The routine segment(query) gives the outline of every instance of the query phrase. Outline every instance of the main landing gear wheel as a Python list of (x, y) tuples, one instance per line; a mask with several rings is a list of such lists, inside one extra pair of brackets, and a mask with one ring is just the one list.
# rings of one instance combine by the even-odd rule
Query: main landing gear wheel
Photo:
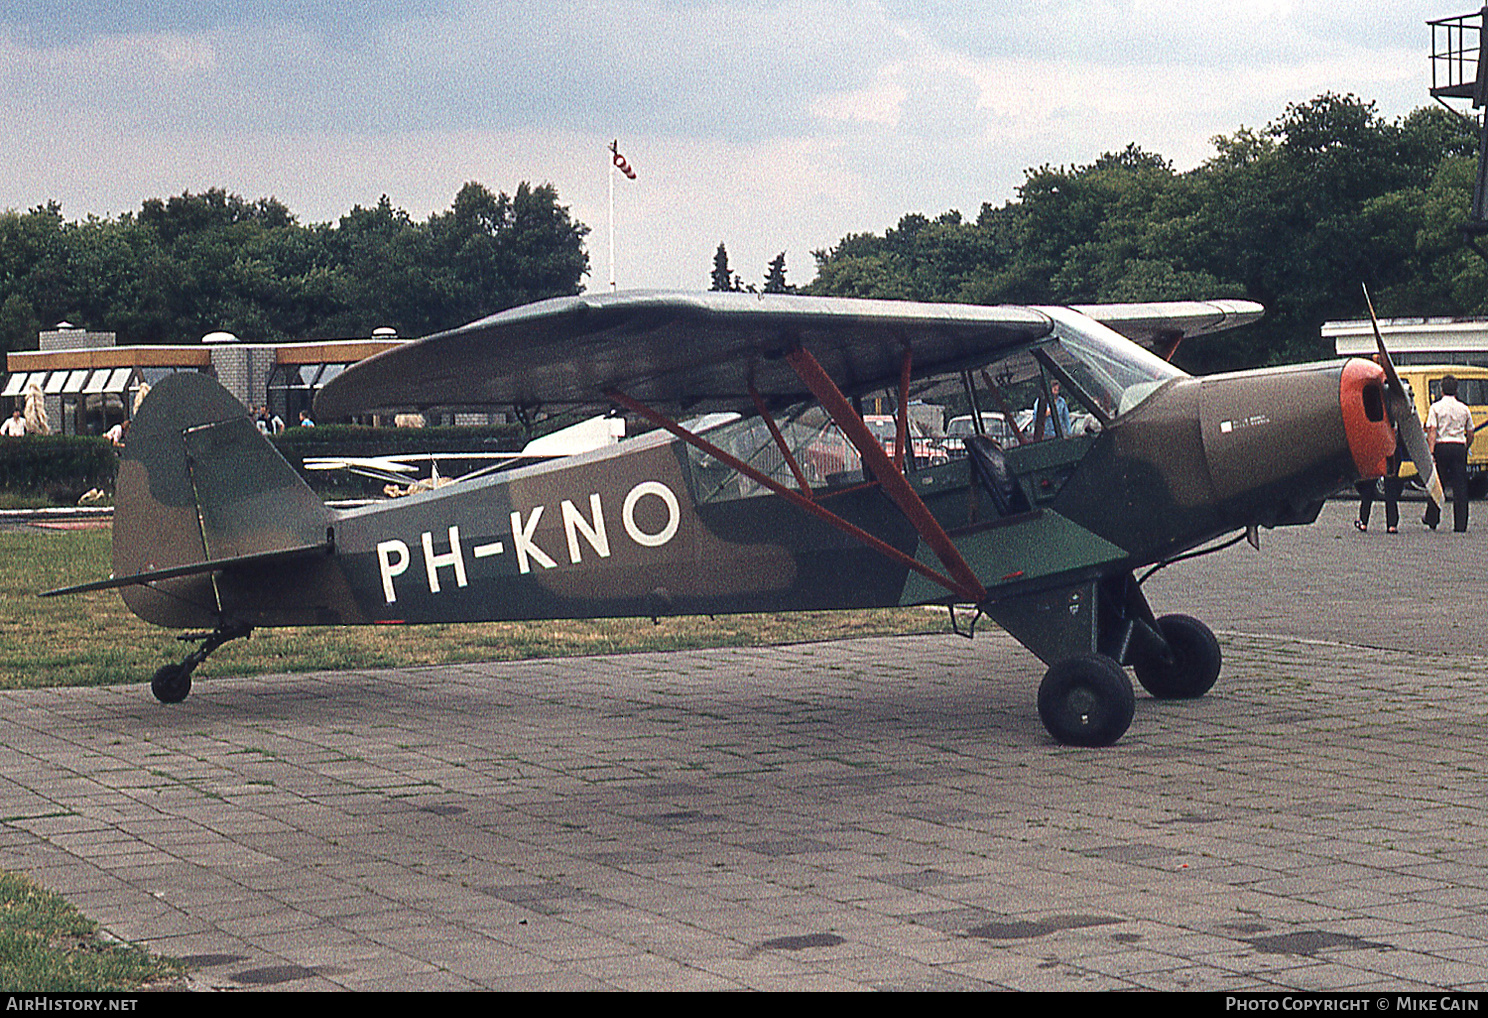
[(1171, 660), (1165, 660), (1155, 654), (1142, 654), (1132, 662), (1135, 673), (1142, 686), (1154, 697), (1160, 699), (1187, 699), (1203, 696), (1215, 683), (1221, 670), (1222, 656), (1218, 642), (1211, 630), (1199, 620), (1185, 615), (1173, 614), (1156, 619), (1156, 628), (1171, 650)]
[(1038, 692), (1038, 708), (1041, 719), (1051, 736), (1061, 744), (1090, 747), (1106, 746), (1114, 743), (1126, 732), (1134, 715), (1135, 699), (1133, 687), (1124, 670), (1112, 658), (1091, 653), (1078, 655), (1056, 663), (1046, 673)]
[(158, 669), (152, 678), (151, 687), (153, 694), (161, 703), (172, 704), (182, 702), (188, 695), (191, 688), (191, 671), (180, 664), (167, 664)]

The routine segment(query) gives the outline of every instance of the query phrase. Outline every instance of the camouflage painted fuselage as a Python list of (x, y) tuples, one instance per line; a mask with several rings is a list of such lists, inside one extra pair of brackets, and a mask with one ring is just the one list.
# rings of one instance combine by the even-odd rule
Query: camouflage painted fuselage
[[(339, 513), (324, 508), (251, 425), (239, 404), (207, 378), (182, 375), (159, 385), (139, 411), (120, 472), (114, 560), (116, 577), (221, 559), (220, 570), (123, 588), (129, 608), (152, 623), (207, 628), (227, 619), (254, 626), (434, 622), (688, 614), (868, 607), (951, 601), (948, 590), (771, 493), (704, 499), (697, 458), (686, 444), (658, 431), (598, 452), (455, 484), (425, 494)], [(1172, 381), (1097, 435), (1043, 442), (1007, 450), (1007, 464), (1030, 509), (1006, 516), (993, 515), (966, 459), (908, 474), (914, 489), (988, 591), (989, 611), (998, 604), (1119, 575), (1244, 526), (1307, 522), (1326, 495), (1361, 473), (1359, 440), (1348, 420), (1359, 394), (1341, 363), (1278, 371)], [(915, 528), (875, 484), (819, 494), (830, 511), (924, 563), (937, 565)], [(276, 560), (232, 561), (296, 547), (302, 551)]]

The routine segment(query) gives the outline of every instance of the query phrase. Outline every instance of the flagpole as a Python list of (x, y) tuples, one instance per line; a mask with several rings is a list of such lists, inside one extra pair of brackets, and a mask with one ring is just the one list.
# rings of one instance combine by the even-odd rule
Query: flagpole
[(618, 138), (612, 142), (610, 148), (611, 154), (609, 180), (609, 251), (610, 271), (609, 282), (612, 293), (616, 288), (614, 233), (614, 192), (616, 171), (622, 173), (630, 180), (636, 180), (636, 174), (618, 150)]
[[(614, 188), (616, 169), (615, 160), (611, 158), (608, 176), (609, 199), (609, 283), (612, 293), (616, 290), (615, 254), (614, 213)], [(617, 141), (612, 147), (612, 151), (617, 151), (618, 147)]]

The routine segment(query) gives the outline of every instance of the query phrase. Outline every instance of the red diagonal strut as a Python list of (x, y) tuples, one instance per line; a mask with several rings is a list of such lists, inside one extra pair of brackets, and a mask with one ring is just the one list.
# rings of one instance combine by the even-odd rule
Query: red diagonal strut
[[(848, 534), (857, 540), (887, 557), (917, 572), (953, 593), (964, 598), (974, 593), (955, 580), (929, 567), (872, 534), (842, 518), (816, 501), (786, 487), (767, 475), (690, 431), (648, 406), (619, 391), (609, 390), (604, 396), (670, 432), (678, 438), (753, 480), (786, 500)], [(976, 600), (980, 602), (985, 593), (978, 584)]]
[(943, 529), (908, 482), (903, 472), (897, 469), (848, 400), (812, 355), (803, 348), (797, 347), (784, 356), (858, 452), (875, 479), (937, 556), (957, 585), (956, 592), (977, 604), (986, 599), (985, 589)]
[(815, 497), (803, 470), (785, 440), (783, 435), (757, 390), (751, 382), (749, 392), (759, 415), (766, 425), (785, 461), (795, 476), (804, 496), (810, 500)]

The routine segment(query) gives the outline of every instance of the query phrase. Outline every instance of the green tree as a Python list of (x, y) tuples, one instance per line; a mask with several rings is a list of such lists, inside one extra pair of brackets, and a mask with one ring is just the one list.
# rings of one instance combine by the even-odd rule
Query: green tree
[[(35, 318), (48, 327), (66, 317), (66, 290), (70, 280), (67, 265), (67, 246), (61, 207), (54, 201), (25, 212), (7, 211), (0, 213), (0, 304), (10, 304), (9, 328), (16, 329), (22, 325), (18, 318), (28, 306)], [(9, 349), (35, 348), (36, 335), (25, 337), (12, 333), (5, 339)]]
[(1483, 264), (1462, 247), (1459, 228), (1466, 215), (1476, 141), (1470, 125), (1443, 110), (1427, 107), (1391, 123), (1357, 97), (1326, 94), (1292, 106), (1264, 129), (1245, 128), (1215, 139), (1216, 155), (1197, 169), (1177, 174), (1164, 158), (1131, 145), (1085, 166), (1029, 169), (1015, 200), (997, 208), (985, 203), (974, 224), (949, 211), (933, 221), (912, 213), (882, 235), (850, 234), (829, 250), (815, 252), (817, 272), (807, 292), (900, 299), (1037, 304), (1247, 297), (1267, 306), (1266, 318), (1247, 329), (1180, 347), (1178, 362), (1191, 370), (1215, 370), (1333, 356), (1319, 335), (1322, 321), (1363, 314), (1359, 282), (1368, 282), (1386, 313), (1481, 313), (1488, 284)]
[(710, 291), (717, 292), (726, 292), (736, 290), (740, 288), (737, 281), (730, 268), (728, 255), (724, 243), (720, 242), (715, 252), (711, 277)]
[[(1362, 315), (1361, 281), (1383, 291), (1391, 288), (1408, 253), (1393, 244), (1376, 219), (1372, 226), (1365, 210), (1394, 192), (1404, 192), (1386, 205), (1410, 204), (1405, 195), (1428, 186), (1445, 156), (1460, 149), (1461, 138), (1434, 113), (1391, 124), (1378, 117), (1374, 105), (1352, 96), (1325, 94), (1306, 103), (1295, 104), (1262, 132), (1243, 131), (1217, 140), (1218, 156), (1191, 174), (1199, 204), (1192, 222), (1207, 251), (1194, 248), (1191, 256), (1216, 277), (1232, 279), (1268, 309), (1266, 318), (1248, 331), (1243, 347), (1232, 343), (1229, 351), (1259, 364), (1333, 357), (1332, 348), (1319, 337), (1324, 320)], [(1192, 353), (1204, 367), (1240, 366), (1219, 354), (1220, 345), (1209, 342)]]
[(447, 328), (511, 307), (541, 299), (580, 292), (582, 276), (588, 272), (588, 258), (581, 243), (589, 228), (572, 220), (566, 207), (559, 205), (552, 184), (534, 187), (523, 181), (512, 196), (493, 194), (481, 184), (471, 182), (461, 188), (449, 213), (430, 217), (431, 244), (446, 272), (447, 298), (441, 324)]
[(450, 210), (417, 223), (385, 198), (369, 209), (358, 206), (337, 223), (302, 226), (286, 206), (272, 198), (249, 201), (220, 189), (144, 201), (137, 212), (67, 223), (55, 202), (24, 213), (0, 212), (0, 343), (34, 345), (35, 321), (47, 326), (62, 319), (117, 332), (122, 343), (194, 342), (207, 332), (225, 328), (255, 342), (370, 334), (370, 329), (387, 324), (408, 336), (452, 327), (515, 304), (578, 291), (589, 264), (582, 244), (589, 228), (573, 220), (550, 185), (521, 184), (513, 195), (495, 194), (473, 182), (462, 188)]
[[(987, 225), (966, 223), (953, 209), (932, 220), (919, 213), (908, 214), (880, 238), (870, 234), (851, 234), (832, 249), (814, 251), (818, 275), (805, 290), (816, 294), (930, 301), (969, 300), (976, 302), (979, 294), (993, 286), (989, 280), (1006, 264), (1006, 252), (1000, 247), (1009, 240), (1003, 219), (995, 213), (987, 213)], [(988, 295), (988, 303), (1000, 298)]]
[(762, 289), (764, 293), (794, 293), (797, 289), (786, 282), (785, 252), (780, 252), (767, 266)]
[(36, 346), (40, 324), (34, 309), (28, 300), (19, 294), (11, 293), (0, 304), (0, 351), (32, 349)]
[(428, 226), (416, 223), (403, 210), (394, 208), (386, 194), (371, 209), (357, 205), (334, 226), (322, 227), (316, 234), (316, 241), (326, 252), (321, 275), (306, 282), (308, 290), (324, 290), (328, 306), (334, 309), (321, 326), (327, 335), (369, 335), (373, 329), (390, 326), (403, 335), (424, 335), (443, 327), (444, 318), (434, 312), (453, 284), (435, 258)]

